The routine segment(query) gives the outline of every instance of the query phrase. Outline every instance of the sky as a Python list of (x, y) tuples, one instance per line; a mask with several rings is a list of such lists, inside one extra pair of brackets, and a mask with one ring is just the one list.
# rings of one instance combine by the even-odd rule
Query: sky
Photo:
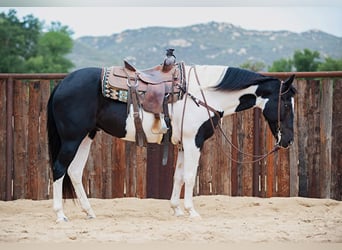
[(125, 7), (113, 6), (99, 7), (95, 6), (79, 7), (7, 7), (0, 7), (0, 12), (8, 12), (9, 9), (15, 9), (19, 18), (31, 14), (48, 25), (53, 21), (58, 21), (67, 26), (74, 32), (73, 38), (78, 38), (84, 36), (106, 36), (121, 32), (128, 29), (135, 29), (153, 26), (176, 27), (182, 27), (194, 24), (212, 22), (210, 21), (231, 23), (246, 29), (261, 30), (288, 30), (294, 32), (302, 32), (313, 29), (318, 29), (336, 36), (342, 37), (342, 0), (340, 4), (310, 5), (299, 6), (294, 4), (288, 7), (280, 6), (256, 6), (240, 5), (213, 7), (209, 6), (203, 7), (194, 6), (186, 7), (179, 6), (175, 7), (168, 7), (156, 5), (159, 7)]

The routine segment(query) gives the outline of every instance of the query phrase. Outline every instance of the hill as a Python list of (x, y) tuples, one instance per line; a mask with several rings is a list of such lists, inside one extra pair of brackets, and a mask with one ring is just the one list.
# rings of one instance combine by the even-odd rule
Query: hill
[(121, 65), (125, 57), (139, 68), (146, 68), (162, 62), (167, 48), (175, 48), (175, 53), (178, 61), (184, 61), (188, 64), (216, 64), (234, 66), (238, 66), (249, 60), (263, 62), (267, 65), (271, 65), (276, 59), (292, 57), (295, 50), (301, 50), (306, 48), (320, 52), (321, 57), (328, 56), (335, 58), (342, 58), (342, 38), (334, 36), (318, 30), (312, 30), (301, 33), (296, 33), (288, 31), (263, 31), (249, 30), (227, 23), (208, 22), (210, 23), (200, 24), (178, 28), (152, 27), (125, 31), (109, 36), (93, 37), (89, 36), (76, 39), (72, 53), (67, 57), (74, 62), (76, 68), (91, 66), (100, 66)]

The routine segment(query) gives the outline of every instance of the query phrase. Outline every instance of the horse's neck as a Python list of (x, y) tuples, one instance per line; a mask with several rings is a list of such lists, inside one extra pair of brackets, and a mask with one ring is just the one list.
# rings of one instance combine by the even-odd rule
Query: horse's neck
[[(240, 103), (240, 97), (248, 94), (255, 95), (255, 92), (258, 87), (257, 84), (241, 90), (228, 91), (218, 90), (217, 91), (214, 87), (218, 85), (225, 73), (228, 67), (224, 66), (202, 65), (197, 65), (194, 67), (186, 66), (186, 76), (188, 80), (189, 85), (188, 86), (189, 92), (198, 98), (202, 100), (201, 88), (202, 90), (208, 105), (219, 111), (224, 111), (224, 115), (229, 115), (235, 113), (237, 108)], [(256, 100), (256, 106), (262, 109), (264, 108), (265, 102), (268, 101), (259, 97)]]
[(224, 111), (224, 116), (229, 115), (235, 113), (238, 106), (241, 103), (240, 100), (241, 97), (248, 94), (253, 95), (256, 97), (256, 102), (255, 106), (260, 108), (263, 109), (265, 104), (266, 100), (255, 96), (255, 92), (257, 88), (257, 86), (250, 86), (248, 88), (236, 91), (219, 91), (207, 89), (203, 92), (207, 102), (209, 106), (210, 106), (219, 111)]

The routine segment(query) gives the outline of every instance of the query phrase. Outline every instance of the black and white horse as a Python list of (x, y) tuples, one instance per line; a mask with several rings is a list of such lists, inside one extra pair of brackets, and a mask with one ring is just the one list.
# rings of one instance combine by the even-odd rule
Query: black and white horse
[[(194, 101), (188, 96), (174, 103), (170, 113), (172, 129), (172, 143), (177, 144), (181, 141), (184, 149), (179, 152), (174, 177), (174, 182), (171, 200), (171, 206), (177, 216), (184, 214), (180, 206), (180, 197), (181, 187), (185, 184), (184, 207), (191, 217), (199, 216), (193, 205), (193, 190), (201, 149), (205, 140), (212, 136), (214, 131), (211, 124), (219, 122), (216, 113), (224, 116), (253, 107), (260, 107), (279, 146), (287, 147), (293, 142), (293, 98), (295, 94), (295, 89), (292, 85), (294, 75), (283, 82), (275, 78), (236, 68), (221, 66), (198, 66), (185, 66), (187, 85), (188, 92), (202, 101), (202, 93), (208, 105), (212, 108), (209, 112), (213, 119), (209, 119), (208, 110)], [(95, 217), (82, 184), (82, 176), (92, 141), (99, 129), (104, 131), (113, 136), (129, 141), (135, 141), (135, 129), (132, 112), (127, 112), (127, 103), (112, 100), (104, 97), (101, 91), (101, 68), (84, 68), (69, 74), (54, 90), (50, 97), (48, 104), (48, 129), (50, 158), (53, 171), (53, 207), (57, 215), (57, 221), (68, 220), (63, 211), (62, 192), (74, 189), (83, 210), (90, 219)], [(142, 110), (143, 128), (149, 143), (161, 143), (162, 135), (151, 132), (155, 116)], [(183, 110), (186, 99), (186, 104), (183, 118)], [(198, 80), (202, 83), (199, 87)], [(196, 70), (198, 81), (195, 75)]]

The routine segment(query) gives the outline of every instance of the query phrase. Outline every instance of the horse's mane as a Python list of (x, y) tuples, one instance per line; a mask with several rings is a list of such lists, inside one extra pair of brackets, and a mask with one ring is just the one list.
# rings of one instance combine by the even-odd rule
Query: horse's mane
[(233, 67), (229, 67), (226, 71), (225, 74), (219, 84), (217, 86), (213, 87), (218, 90), (239, 90), (247, 88), (252, 85), (257, 85), (266, 81), (273, 80), (276, 78), (265, 76), (261, 74), (247, 70)]

